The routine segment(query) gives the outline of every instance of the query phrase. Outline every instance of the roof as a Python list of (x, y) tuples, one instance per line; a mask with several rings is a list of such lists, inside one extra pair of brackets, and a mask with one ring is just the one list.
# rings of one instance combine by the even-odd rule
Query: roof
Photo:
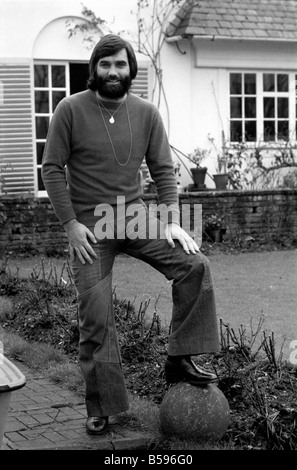
[(186, 37), (237, 39), (260, 40), (297, 41), (297, 0), (200, 0), (196, 1), (190, 0), (186, 0), (167, 29), (166, 35), (168, 39), (175, 40)]

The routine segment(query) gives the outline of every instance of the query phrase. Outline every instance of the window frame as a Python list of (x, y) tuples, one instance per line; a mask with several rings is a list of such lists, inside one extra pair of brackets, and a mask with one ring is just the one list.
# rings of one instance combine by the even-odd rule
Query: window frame
[[(38, 162), (38, 156), (37, 147), (38, 143), (45, 144), (47, 138), (37, 138), (36, 117), (48, 117), (50, 123), (54, 112), (53, 107), (53, 99), (52, 101), (53, 92), (60, 91), (65, 92), (65, 97), (70, 96), (70, 70), (69, 61), (53, 60), (34, 60), (33, 69), (33, 84), (34, 120), (34, 142), (35, 162), (35, 166), (37, 186), (37, 191), (38, 197), (47, 197), (47, 192), (45, 189), (41, 190), (38, 185), (40, 171), (41, 171), (42, 164)], [(49, 108), (48, 112), (36, 112), (35, 105), (35, 91), (49, 91)], [(48, 85), (45, 87), (35, 86), (35, 65), (44, 65), (48, 67)], [(65, 66), (65, 87), (52, 87), (52, 66), (57, 66)]]
[[(256, 74), (256, 141), (246, 141), (247, 144), (253, 144), (260, 141), (266, 142), (266, 144), (275, 144), (283, 140), (276, 135), (274, 140), (264, 140), (264, 97), (274, 97), (276, 102), (278, 98), (288, 98), (288, 124), (289, 134), (288, 141), (295, 141), (297, 133), (297, 107), (296, 103), (297, 93), (297, 72), (290, 70), (254, 70), (244, 69), (239, 70), (233, 69), (228, 71), (228, 126), (227, 133), (230, 144), (236, 144), (240, 141), (231, 140), (231, 122), (238, 119), (231, 117), (231, 98), (237, 95), (231, 94), (231, 74), (241, 74), (242, 80), (245, 74)], [(272, 74), (276, 77), (278, 75), (288, 75), (288, 91), (284, 92), (279, 92), (275, 90), (271, 92), (263, 90), (263, 84), (264, 74)], [(271, 119), (275, 121), (285, 120), (282, 118), (278, 118), (275, 110), (275, 117)], [(239, 120), (242, 122), (251, 120), (242, 116)], [(250, 96), (241, 93), (241, 97)], [(242, 82), (242, 92), (243, 92), (243, 81)]]

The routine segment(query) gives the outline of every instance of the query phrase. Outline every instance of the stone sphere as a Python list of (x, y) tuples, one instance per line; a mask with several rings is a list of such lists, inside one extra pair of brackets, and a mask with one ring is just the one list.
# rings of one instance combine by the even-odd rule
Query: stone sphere
[(160, 406), (160, 421), (163, 434), (180, 438), (201, 441), (212, 441), (219, 440), (225, 433), (230, 423), (230, 410), (228, 402), (225, 396), (219, 388), (213, 384), (209, 384), (205, 386), (195, 386), (185, 382), (179, 382), (168, 389)]

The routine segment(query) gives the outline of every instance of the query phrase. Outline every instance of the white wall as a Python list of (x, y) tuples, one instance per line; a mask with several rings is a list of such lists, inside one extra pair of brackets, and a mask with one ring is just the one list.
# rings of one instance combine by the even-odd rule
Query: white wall
[(196, 67), (246, 68), (247, 66), (252, 68), (288, 70), (291, 67), (296, 69), (297, 49), (297, 44), (294, 42), (288, 42), (282, 41), (278, 42), (270, 40), (254, 41), (216, 40), (202, 40), (195, 39), (194, 41), (196, 52)]
[[(167, 110), (164, 99), (162, 101), (160, 111), (163, 117), (169, 137), (169, 143), (184, 153), (188, 153), (193, 149), (191, 120), (192, 118), (192, 56), (191, 45), (189, 41), (185, 40), (179, 44), (179, 51), (174, 44), (165, 43), (162, 52), (163, 82), (168, 106)], [(182, 186), (192, 183), (191, 178), (182, 164), (181, 169), (181, 180)], [(187, 165), (188, 166), (187, 160), (184, 160)], [(178, 162), (178, 158), (174, 158)], [(169, 111), (169, 119), (168, 116), (168, 109)]]
[(71, 15), (81, 17), (82, 3), (95, 12), (97, 16), (107, 21), (115, 32), (122, 30), (130, 32), (135, 30), (136, 21), (134, 16), (131, 14), (131, 10), (135, 11), (136, 0), (86, 0), (84, 3), (79, 0), (0, 0), (0, 58), (27, 58), (32, 57), (33, 46), (37, 37), (46, 26), (55, 19)]
[[(217, 144), (221, 146), (222, 126), (222, 121), (226, 116), (228, 101), (226, 106), (226, 86), (227, 74), (225, 69), (199, 68), (195, 67), (196, 53), (191, 42), (185, 40), (179, 43), (179, 51), (174, 43), (166, 44), (163, 52), (164, 86), (169, 104), (170, 116), (169, 139), (171, 144), (186, 154), (190, 153), (197, 147), (210, 148), (211, 144), (208, 138), (209, 134), (214, 138)], [(210, 174), (215, 173), (216, 159), (214, 155), (205, 162)], [(192, 183), (191, 177), (182, 166), (182, 187)], [(214, 187), (213, 181), (207, 176), (206, 183), (208, 187)], [(162, 114), (166, 117), (164, 102), (161, 108)], [(188, 167), (192, 166), (185, 158), (184, 160)]]

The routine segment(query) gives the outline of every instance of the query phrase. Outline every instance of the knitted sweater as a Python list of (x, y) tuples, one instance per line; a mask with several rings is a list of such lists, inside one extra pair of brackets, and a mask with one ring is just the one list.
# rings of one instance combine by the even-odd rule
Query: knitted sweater
[[(128, 94), (127, 100), (114, 115), (115, 123), (111, 125), (108, 120), (110, 116), (97, 100), (94, 92), (87, 90), (63, 99), (57, 106), (50, 125), (43, 158), (42, 177), (56, 215), (62, 224), (74, 218), (83, 224), (92, 225), (96, 220), (94, 213), (95, 207), (102, 203), (117, 205), (117, 196), (124, 196), (126, 204), (136, 200), (141, 196), (140, 168), (144, 157), (156, 186), (160, 204), (175, 205), (172, 221), (179, 223), (178, 200), (176, 183), (170, 149), (162, 120), (156, 107), (151, 103), (131, 93)], [(112, 114), (120, 104), (110, 101), (104, 105)], [(131, 154), (128, 162), (128, 158), (131, 148)]]

